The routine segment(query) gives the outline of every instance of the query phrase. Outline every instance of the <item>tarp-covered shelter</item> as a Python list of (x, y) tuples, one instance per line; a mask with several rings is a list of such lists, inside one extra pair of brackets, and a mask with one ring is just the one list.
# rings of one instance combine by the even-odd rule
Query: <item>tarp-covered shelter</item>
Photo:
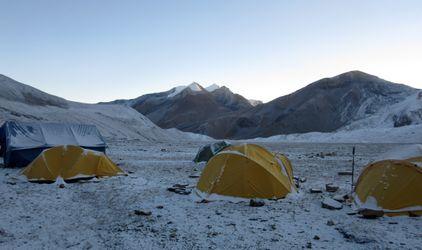
[(241, 198), (282, 198), (291, 192), (296, 191), (293, 181), (293, 172), (291, 164), (287, 157), (283, 155), (275, 155), (264, 148), (254, 144), (240, 144), (242, 145), (231, 146), (224, 149), (209, 160), (201, 175), (197, 185), (196, 193), (202, 198), (209, 200), (214, 200), (213, 196), (217, 199), (230, 197)]
[(104, 153), (86, 149), (76, 146), (57, 146), (43, 151), (38, 157), (25, 168), (22, 172), (28, 179), (29, 181), (40, 182), (55, 182), (58, 178), (62, 178), (64, 181), (68, 181), (96, 177), (109, 177), (124, 174), (123, 170), (116, 166)]
[(56, 123), (23, 122), (9, 121), (4, 123), (0, 129), (0, 143), (1, 147), (0, 152), (4, 159), (4, 163), (6, 167), (25, 167), (30, 163), (45, 149), (60, 145), (74, 145), (93, 150), (105, 153), (106, 147), (106, 143), (95, 125), (74, 124)]
[(199, 149), (193, 161), (196, 163), (202, 162), (206, 162), (215, 155), (222, 150), (227, 147), (231, 145), (230, 144), (224, 141), (220, 141), (210, 144), (208, 144)]

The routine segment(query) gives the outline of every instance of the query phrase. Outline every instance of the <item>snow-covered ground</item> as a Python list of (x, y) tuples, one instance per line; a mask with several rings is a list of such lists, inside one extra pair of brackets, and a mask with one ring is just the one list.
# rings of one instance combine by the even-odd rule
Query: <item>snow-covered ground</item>
[(68, 107), (46, 106), (36, 106), (4, 99), (0, 98), (0, 126), (4, 121), (11, 120), (45, 122), (57, 122), (91, 124), (96, 126), (104, 137), (109, 138), (135, 138), (146, 141), (167, 141), (172, 140), (176, 141), (195, 140), (209, 140), (210, 138), (206, 136), (182, 132), (176, 129), (161, 129), (144, 116), (133, 109), (129, 107), (121, 105), (101, 104), (86, 104), (71, 102), (66, 102)]
[(300, 134), (278, 135), (265, 138), (255, 138), (248, 141), (255, 142), (311, 142), (334, 143), (422, 143), (422, 124), (417, 125), (411, 125), (395, 128), (387, 127), (365, 128), (350, 130), (342, 130), (335, 132), (328, 133), (314, 132)]
[[(0, 169), (0, 249), (91, 249), (210, 249), (284, 249), (288, 248), (299, 249), (305, 247), (333, 249), (421, 249), (421, 218), (403, 217), (385, 217), (373, 220), (363, 219), (356, 215), (347, 215), (352, 209), (347, 206), (334, 211), (321, 208), (321, 199), (334, 195), (329, 193), (313, 194), (308, 192), (309, 188), (323, 188), (325, 184), (331, 182), (341, 187), (335, 194), (344, 194), (350, 192), (350, 176), (338, 176), (337, 171), (350, 170), (352, 144), (296, 143), (271, 142), (262, 144), (274, 151), (286, 153), (293, 163), (295, 175), (308, 179), (300, 185), (300, 194), (276, 201), (267, 201), (264, 207), (250, 207), (246, 202), (232, 203), (225, 201), (206, 203), (197, 203), (188, 195), (181, 195), (165, 190), (174, 184), (188, 184), (193, 187), (199, 179), (188, 176), (198, 176), (205, 165), (195, 165), (192, 161), (197, 149), (205, 142), (180, 142), (160, 143), (141, 140), (115, 139), (109, 141), (109, 156), (130, 175), (68, 184), (62, 189), (53, 184), (33, 184), (16, 177), (20, 169)], [(391, 144), (356, 144), (357, 171), (380, 154), (387, 152), (397, 145)], [(135, 215), (134, 210), (152, 211), (150, 216)]]

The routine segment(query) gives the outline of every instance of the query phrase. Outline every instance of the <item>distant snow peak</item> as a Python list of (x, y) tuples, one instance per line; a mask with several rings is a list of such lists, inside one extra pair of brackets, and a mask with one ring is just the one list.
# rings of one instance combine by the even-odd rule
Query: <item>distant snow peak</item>
[(178, 86), (173, 88), (171, 93), (167, 96), (169, 98), (173, 97), (177, 95), (185, 89), (186, 89), (187, 86), (183, 86), (185, 85), (181, 86)]
[(188, 87), (193, 91), (202, 91), (203, 89), (203, 87), (197, 83), (195, 82), (191, 83)]
[(216, 84), (213, 84), (205, 88), (208, 92), (212, 92), (220, 88), (220, 86)]
[(166, 97), (170, 98), (173, 97), (177, 95), (183, 91), (188, 88), (195, 92), (198, 92), (204, 90), (204, 89), (199, 83), (195, 82), (194, 82), (187, 86), (185, 85), (178, 86), (173, 88), (171, 93)]
[(253, 106), (254, 106), (254, 107), (263, 103), (263, 102), (259, 100), (249, 99), (248, 98), (249, 103)]

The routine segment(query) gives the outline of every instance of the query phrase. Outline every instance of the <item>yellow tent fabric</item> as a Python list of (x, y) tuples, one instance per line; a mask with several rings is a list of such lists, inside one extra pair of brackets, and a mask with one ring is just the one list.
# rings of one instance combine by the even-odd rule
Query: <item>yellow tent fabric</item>
[(253, 144), (243, 144), (228, 147), (221, 151), (210, 160), (204, 169), (198, 182), (197, 187), (198, 194), (208, 197), (212, 194), (243, 198), (283, 198), (289, 193), (296, 190), (293, 183), (293, 172), (291, 164), (287, 157), (280, 155), (276, 156), (260, 146)]
[(45, 150), (21, 172), (26, 176), (29, 181), (42, 181), (53, 182), (60, 177), (67, 180), (90, 177), (98, 177), (113, 176), (125, 173), (118, 167), (104, 154), (100, 152), (89, 150), (76, 146), (58, 146)]
[(411, 161), (403, 160), (386, 160), (373, 163), (366, 167), (361, 174), (358, 180), (355, 188), (354, 201), (359, 210), (368, 209), (370, 210), (381, 211), (390, 216), (407, 214), (422, 215), (422, 167), (413, 163), (417, 158)]

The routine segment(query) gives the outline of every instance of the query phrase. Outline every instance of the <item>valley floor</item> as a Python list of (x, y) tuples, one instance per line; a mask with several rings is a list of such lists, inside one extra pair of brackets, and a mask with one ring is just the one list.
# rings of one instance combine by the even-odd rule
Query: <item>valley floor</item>
[[(292, 161), (295, 175), (307, 178), (300, 188), (300, 193), (278, 201), (267, 201), (264, 207), (250, 207), (247, 202), (234, 203), (226, 202), (195, 203), (190, 195), (179, 195), (166, 190), (174, 184), (187, 184), (194, 186), (198, 179), (188, 177), (200, 175), (204, 165), (196, 165), (191, 161), (201, 144), (196, 142), (179, 144), (170, 143), (147, 143), (138, 141), (117, 140), (109, 142), (109, 156), (130, 175), (68, 184), (62, 190), (55, 184), (34, 184), (17, 177), (20, 170), (0, 168), (0, 249), (65, 249), (162, 249), (209, 249), (236, 248), (257, 249), (307, 248), (382, 249), (386, 248), (421, 249), (421, 233), (422, 218), (402, 217), (385, 217), (373, 220), (363, 219), (356, 215), (346, 215), (353, 210), (347, 206), (340, 210), (333, 211), (321, 208), (321, 198), (332, 195), (328, 193), (312, 194), (308, 192), (309, 188), (323, 188), (326, 183), (332, 182), (339, 185), (341, 189), (335, 194), (344, 194), (350, 191), (350, 176), (339, 176), (338, 171), (350, 170), (352, 144), (283, 143), (271, 143), (263, 144), (272, 150), (286, 153)], [(379, 154), (392, 148), (394, 144), (357, 144), (357, 171)], [(134, 210), (152, 211), (150, 216), (135, 215)], [(324, 157), (316, 156), (320, 152), (333, 154)], [(335, 225), (326, 225), (330, 219)]]

